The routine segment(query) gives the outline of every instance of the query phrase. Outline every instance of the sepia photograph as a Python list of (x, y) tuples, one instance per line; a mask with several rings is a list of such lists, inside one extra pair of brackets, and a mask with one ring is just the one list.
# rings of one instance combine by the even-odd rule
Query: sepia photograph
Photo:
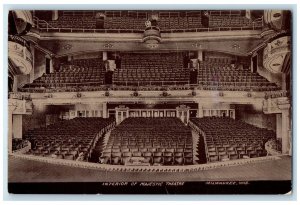
[(292, 72), (293, 10), (239, 10), (230, 8), (223, 10), (78, 10), (39, 10), (32, 6), (32, 10), (9, 10), (7, 15), (8, 29), (8, 63), (7, 67), (8, 97), (7, 175), (9, 194), (292, 194), (293, 131), (292, 126), (293, 113), (292, 104), (293, 82)]

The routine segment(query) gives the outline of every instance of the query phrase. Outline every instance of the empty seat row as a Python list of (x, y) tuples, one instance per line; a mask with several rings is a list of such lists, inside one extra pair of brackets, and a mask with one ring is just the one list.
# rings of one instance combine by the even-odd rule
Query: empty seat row
[(251, 89), (255, 91), (268, 90), (274, 90), (281, 89), (275, 84), (270, 82), (266, 79), (258, 74), (259, 73), (254, 73), (247, 69), (243, 65), (239, 64), (232, 64), (228, 62), (230, 61), (219, 60), (217, 58), (213, 59), (210, 59), (206, 61), (202, 61), (199, 66), (198, 77), (198, 83), (206, 90), (241, 90), (246, 91)]
[(60, 121), (45, 128), (39, 128), (27, 131), (25, 134), (24, 138), (31, 142), (31, 150), (26, 154), (32, 155), (48, 157), (52, 158), (69, 159), (75, 159), (82, 158), (82, 160), (87, 160), (91, 153), (93, 148), (98, 140), (106, 130), (114, 125), (114, 120), (110, 118), (108, 119), (99, 118), (95, 117), (89, 118), (76, 118), (69, 120)]
[(275, 132), (263, 128), (259, 128), (241, 121), (225, 117), (206, 117), (202, 118), (191, 118), (190, 122), (192, 126), (196, 126), (200, 134), (204, 139), (206, 150), (207, 162), (223, 161), (237, 159), (252, 158), (266, 156), (266, 151), (264, 148), (264, 143), (270, 138), (275, 138)]
[[(131, 160), (137, 160), (141, 163), (148, 163), (148, 165), (176, 165), (193, 164), (193, 146), (191, 132), (178, 118), (136, 118), (127, 118), (111, 132), (108, 142), (103, 150), (100, 160), (101, 163), (112, 164), (125, 164)], [(166, 141), (165, 136), (169, 136), (170, 140)]]

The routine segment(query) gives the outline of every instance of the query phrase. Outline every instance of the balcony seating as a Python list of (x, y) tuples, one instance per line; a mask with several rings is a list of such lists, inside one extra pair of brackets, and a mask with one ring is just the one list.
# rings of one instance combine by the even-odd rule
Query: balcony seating
[(90, 86), (99, 86), (104, 84), (105, 70), (103, 66), (103, 61), (100, 59), (77, 59), (71, 63), (65, 64), (61, 64), (60, 68), (58, 71), (48, 74), (44, 74), (41, 77), (34, 80), (33, 83), (25, 85), (23, 88), (54, 88), (52, 89), (59, 88), (66, 88)]
[(238, 159), (249, 158), (253, 158), (257, 157), (266, 156), (266, 151), (264, 148), (264, 143), (270, 138), (276, 138), (275, 133), (267, 129), (259, 128), (241, 121), (234, 120), (230, 118), (212, 117), (205, 117), (203, 118), (190, 118), (191, 122), (204, 132), (203, 136), (205, 141), (206, 153), (207, 161), (210, 162), (222, 161)]
[(49, 126), (46, 128), (42, 128), (31, 130), (25, 133), (25, 138), (31, 142), (32, 148), (27, 154), (32, 154), (37, 156), (41, 156), (53, 158), (65, 159), (72, 160), (76, 160), (80, 158), (86, 161), (89, 158), (93, 148), (94, 148), (97, 141), (101, 134), (103, 134), (106, 127), (113, 123), (113, 119), (107, 119), (92, 117), (90, 118), (77, 118), (70, 120), (61, 121)]
[(198, 17), (163, 17), (158, 20), (158, 24), (159, 28), (163, 31), (165, 30), (180, 29), (186, 29), (201, 28), (203, 27), (201, 21), (201, 16), (196, 16)]
[[(106, 30), (105, 32), (131, 32), (142, 33), (145, 28), (145, 22), (151, 17), (151, 12), (128, 11), (116, 12), (116, 13), (109, 11), (101, 11), (105, 16), (103, 20), (103, 25), (101, 22), (101, 28), (97, 27), (96, 13), (76, 12), (70, 13), (62, 11), (57, 20), (47, 21), (41, 20), (38, 25), (40, 29), (52, 32), (104, 32), (100, 30)], [(228, 11), (210, 11), (208, 17), (208, 24), (205, 19), (202, 25), (203, 11), (198, 10), (198, 11), (185, 12), (175, 11), (166, 12), (164, 11), (158, 12), (158, 16), (157, 25), (162, 32), (184, 32), (184, 30), (188, 32), (195, 32), (199, 27), (199, 31), (205, 26), (206, 28), (202, 31), (208, 31), (208, 28), (212, 29), (211, 32), (215, 28), (226, 31), (229, 27), (235, 30), (261, 29), (262, 25), (261, 20), (255, 21), (253, 22), (244, 16), (241, 15), (241, 11), (232, 11), (229, 15)]]
[(232, 66), (228, 59), (212, 59), (200, 62), (198, 74), (198, 80), (199, 84), (203, 86), (203, 89), (208, 90), (232, 90), (249, 91), (251, 90), (256, 91), (260, 91), (277, 90), (280, 88), (276, 84), (268, 82), (268, 80), (256, 73), (252, 73), (249, 69), (244, 68), (242, 65), (238, 65)]
[(209, 16), (209, 26), (210, 28), (221, 27), (242, 27), (247, 28), (258, 27), (262, 27), (262, 26), (261, 22), (256, 22), (252, 23), (252, 21), (244, 16), (216, 16), (213, 15)]
[[(201, 20), (201, 16), (197, 16), (199, 17), (163, 17), (159, 18), (158, 22), (158, 26), (162, 31), (166, 30), (179, 29), (200, 28), (202, 27)], [(104, 23), (104, 28), (107, 29), (127, 29), (140, 30), (144, 30), (145, 28), (145, 23), (147, 20), (147, 18), (137, 18), (124, 16), (122, 17), (106, 17)]]
[(116, 85), (134, 85), (138, 86), (149, 85), (173, 85), (188, 84), (189, 80), (189, 70), (183, 67), (183, 57), (182, 53), (163, 53), (157, 54), (151, 53), (153, 54), (124, 54), (121, 59), (121, 68), (114, 71), (113, 82)]
[(58, 18), (60, 19), (53, 21), (48, 21), (49, 27), (58, 28), (65, 28), (84, 29), (95, 29), (96, 27), (96, 19), (92, 16), (70, 16), (64, 15), (60, 17)]
[[(193, 164), (193, 152), (192, 148), (187, 148), (186, 145), (192, 144), (192, 138), (190, 130), (177, 118), (127, 118), (118, 126), (112, 131), (107, 144), (100, 158), (100, 163), (111, 164), (125, 164), (132, 159), (137, 158), (150, 165), (176, 165)], [(123, 144), (121, 149), (115, 149), (116, 146), (120, 147), (119, 143)], [(121, 160), (114, 159), (119, 156)]]
[(125, 17), (106, 17), (104, 23), (104, 28), (107, 29), (127, 29), (127, 30), (131, 29), (138, 30), (142, 30), (142, 32), (145, 28), (145, 22), (148, 20), (145, 18), (136, 18), (124, 16)]

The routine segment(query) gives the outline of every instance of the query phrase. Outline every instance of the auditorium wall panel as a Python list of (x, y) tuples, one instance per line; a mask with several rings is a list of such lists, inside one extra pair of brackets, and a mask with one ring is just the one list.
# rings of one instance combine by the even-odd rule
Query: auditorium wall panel
[(103, 105), (101, 104), (75, 104), (75, 110), (101, 110), (103, 109)]
[(239, 120), (241, 120), (249, 124), (251, 124), (260, 128), (266, 128), (270, 130), (272, 130), (276, 132), (276, 115), (274, 114), (268, 114), (268, 115), (261, 113), (250, 113), (242, 112), (237, 116), (239, 116)]
[(16, 76), (17, 80), (17, 87), (21, 86), (19, 85), (23, 85), (29, 83), (30, 83), (30, 75), (29, 74), (27, 75), (20, 75)]
[(42, 76), (46, 71), (46, 61), (45, 54), (41, 52), (36, 49), (35, 51), (34, 58), (34, 79), (35, 79)]
[(29, 130), (32, 129), (36, 128), (43, 127), (46, 125), (46, 114), (45, 110), (43, 110), (33, 109), (32, 115), (23, 115), (22, 121), (22, 125), (23, 133), (24, 133)]
[(265, 78), (269, 81), (274, 83), (279, 86), (282, 86), (282, 74), (280, 73), (277, 74), (269, 72), (267, 69), (262, 66), (258, 66), (257, 73), (258, 71), (258, 75), (259, 74)]
[(279, 86), (282, 86), (282, 74), (280, 73), (274, 74), (276, 73), (272, 73), (265, 68), (264, 69), (263, 62), (263, 53), (261, 52), (262, 53), (258, 53), (257, 58), (258, 56), (258, 64), (257, 73), (264, 77), (265, 78), (269, 81), (275, 83)]
[(232, 105), (231, 107), (230, 104), (220, 103), (204, 103), (202, 106), (203, 109), (221, 109), (219, 110), (223, 109), (225, 110), (229, 109), (232, 109)]
[[(97, 117), (103, 117), (103, 105), (101, 104), (75, 104), (74, 109), (70, 109), (69, 111), (69, 115), (71, 119), (75, 117), (79, 117), (77, 115), (78, 111), (80, 112), (84, 111), (86, 117), (86, 111), (90, 112), (89, 113), (89, 117), (92, 117), (94, 112), (94, 116)], [(96, 111), (97, 113), (97, 114), (95, 113)]]
[(103, 56), (102, 52), (97, 52), (93, 53), (86, 53), (75, 55), (73, 56), (74, 60), (77, 59), (85, 59), (98, 58), (102, 59), (102, 54)]

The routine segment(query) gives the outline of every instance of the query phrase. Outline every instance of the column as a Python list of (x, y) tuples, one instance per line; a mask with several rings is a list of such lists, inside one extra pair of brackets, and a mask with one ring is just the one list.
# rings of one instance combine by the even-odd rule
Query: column
[(282, 73), (282, 85), (281, 83), (282, 90), (287, 90), (286, 85), (286, 74), (284, 73)]
[(202, 104), (198, 103), (198, 107), (197, 116), (199, 118), (203, 118), (203, 108)]
[(53, 58), (50, 58), (50, 73), (53, 73), (54, 71), (53, 62)]
[(53, 21), (58, 19), (59, 15), (58, 14), (58, 10), (53, 10), (52, 13), (52, 19)]
[(282, 154), (289, 154), (290, 145), (289, 126), (290, 119), (289, 116), (289, 111), (290, 110), (286, 109), (282, 111)]
[(120, 112), (117, 108), (115, 111), (115, 117), (117, 126), (119, 124), (121, 120), (119, 118), (119, 112)]
[(107, 56), (107, 52), (105, 51), (103, 51), (103, 61), (105, 61), (109, 58)]
[(277, 138), (282, 138), (281, 134), (282, 136), (282, 114), (276, 114), (276, 138), (279, 139)]
[(14, 114), (13, 116), (12, 114), (12, 135), (14, 138), (18, 138), (22, 139), (22, 115), (18, 114)]
[(199, 61), (203, 61), (203, 51), (202, 50), (198, 50), (198, 59)]
[(12, 117), (12, 113), (11, 109), (13, 108), (9, 107), (8, 116), (8, 153), (12, 153), (12, 138), (13, 128)]
[(103, 102), (103, 107), (102, 105), (103, 113), (103, 118), (108, 118), (107, 113), (107, 103), (105, 102)]
[(14, 78), (13, 81), (13, 90), (11, 91), (16, 92), (17, 92), (18, 88), (17, 90), (18, 86), (18, 77), (16, 76), (12, 77)]
[(250, 69), (252, 73), (253, 71), (253, 57), (252, 55), (250, 62)]
[(250, 65), (250, 69), (252, 73), (253, 73), (257, 72), (257, 68), (258, 64), (256, 61), (256, 71), (254, 68), (254, 60), (257, 61), (258, 60), (257, 55), (257, 53), (254, 53), (251, 58)]
[(233, 119), (235, 119), (235, 110), (233, 110)]
[(32, 68), (29, 75), (29, 79), (30, 83), (32, 83), (34, 79), (35, 64), (34, 61), (35, 63), (35, 49), (33, 45), (31, 43), (30, 48), (30, 50), (33, 57), (32, 64)]

